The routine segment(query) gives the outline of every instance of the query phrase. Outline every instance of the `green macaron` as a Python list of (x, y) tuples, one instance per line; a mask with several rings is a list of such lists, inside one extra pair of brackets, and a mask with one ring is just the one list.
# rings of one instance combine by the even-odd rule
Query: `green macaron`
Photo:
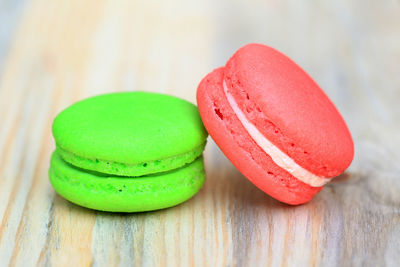
[(207, 135), (202, 123), (197, 109), (193, 104), (178, 98), (162, 94), (139, 92), (125, 92), (100, 95), (75, 103), (56, 116), (53, 125), (53, 134), (56, 144), (56, 150), (52, 156), (49, 173), (51, 183), (56, 191), (62, 196), (76, 204), (97, 210), (127, 212), (144, 211), (164, 208), (179, 204), (193, 196), (201, 187), (204, 181), (204, 169), (201, 155), (205, 146)]

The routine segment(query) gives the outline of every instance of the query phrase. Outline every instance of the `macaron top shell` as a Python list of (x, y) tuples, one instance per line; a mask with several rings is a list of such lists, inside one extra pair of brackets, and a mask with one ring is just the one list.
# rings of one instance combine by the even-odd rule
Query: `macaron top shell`
[(228, 91), (234, 98), (240, 108), (245, 114), (248, 120), (255, 125), (264, 136), (304, 168), (321, 177), (333, 177), (344, 171), (351, 163), (354, 153), (354, 145), (349, 131), (342, 117), (333, 104), (312, 78), (302, 69), (288, 57), (276, 50), (267, 46), (258, 44), (251, 44), (243, 47), (237, 51), (227, 63), (224, 69), (224, 82)]
[(184, 154), (205, 145), (207, 134), (203, 126), (196, 106), (179, 98), (155, 93), (137, 92), (123, 92), (96, 96), (76, 103), (61, 112), (55, 119), (53, 125), (53, 134), (56, 142), (57, 148), (84, 158), (132, 164), (169, 158)]

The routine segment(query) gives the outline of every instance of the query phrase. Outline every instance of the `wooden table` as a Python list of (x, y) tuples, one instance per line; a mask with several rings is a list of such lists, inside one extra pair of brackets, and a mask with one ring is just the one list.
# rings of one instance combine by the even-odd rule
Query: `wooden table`
[[(172, 1), (34, 0), (28, 1), (0, 0), (0, 265), (33, 266), (112, 266), (116, 265), (177, 266), (400, 266), (400, 2), (395, 0), (377, 1), (348, 0), (328, 1)], [(205, 153), (207, 180), (200, 193), (182, 205), (161, 211), (132, 214), (114, 214), (89, 210), (72, 204), (55, 194), (48, 181), (49, 156), (54, 148), (50, 124), (57, 113), (75, 101), (100, 93), (129, 90), (157, 91), (174, 95), (195, 102), (196, 87), (203, 76), (214, 68), (222, 65), (236, 49), (249, 42), (259, 42), (271, 45), (286, 53), (307, 70), (333, 100), (347, 121), (355, 141), (356, 151), (354, 162), (345, 174), (336, 179), (308, 204), (296, 207), (284, 205), (267, 196), (245, 179), (231, 164), (210, 138)]]

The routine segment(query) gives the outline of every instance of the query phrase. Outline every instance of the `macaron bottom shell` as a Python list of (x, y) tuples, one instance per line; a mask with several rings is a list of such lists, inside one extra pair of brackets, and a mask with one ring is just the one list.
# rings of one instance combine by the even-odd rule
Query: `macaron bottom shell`
[(197, 193), (204, 184), (205, 175), (202, 155), (190, 163), (180, 168), (165, 172), (139, 177), (125, 177), (109, 175), (92, 171), (84, 170), (73, 166), (63, 160), (56, 150), (52, 155), (49, 173), (51, 183), (56, 192), (66, 199), (78, 205), (97, 210), (115, 212), (138, 212), (156, 210), (171, 207), (179, 204), (189, 199)]

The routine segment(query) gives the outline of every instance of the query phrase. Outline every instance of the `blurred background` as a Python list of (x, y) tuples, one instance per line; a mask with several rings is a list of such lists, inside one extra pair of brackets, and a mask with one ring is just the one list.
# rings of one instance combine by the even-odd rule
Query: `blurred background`
[[(225, 266), (289, 265), (360, 266), (395, 265), (399, 263), (400, 248), (400, 163), (400, 4), (399, 0), (277, 1), (267, 0), (183, 1), (25, 0), (0, 0), (0, 263), (22, 265), (34, 262), (40, 265), (87, 264), (110, 265), (194, 265)], [(51, 135), (51, 123), (57, 113), (75, 101), (101, 93), (132, 90), (152, 91), (170, 94), (195, 102), (196, 88), (201, 79), (213, 69), (223, 65), (238, 48), (252, 42), (267, 44), (285, 53), (306, 70), (333, 100), (347, 122), (356, 144), (356, 156), (348, 172), (324, 189), (311, 203), (295, 208), (282, 205), (261, 193), (238, 173), (210, 139), (206, 152), (207, 181), (202, 192), (191, 201), (172, 209), (151, 213), (114, 216), (84, 209), (68, 203), (56, 195), (48, 183), (47, 172), (49, 157), (54, 147)]]

